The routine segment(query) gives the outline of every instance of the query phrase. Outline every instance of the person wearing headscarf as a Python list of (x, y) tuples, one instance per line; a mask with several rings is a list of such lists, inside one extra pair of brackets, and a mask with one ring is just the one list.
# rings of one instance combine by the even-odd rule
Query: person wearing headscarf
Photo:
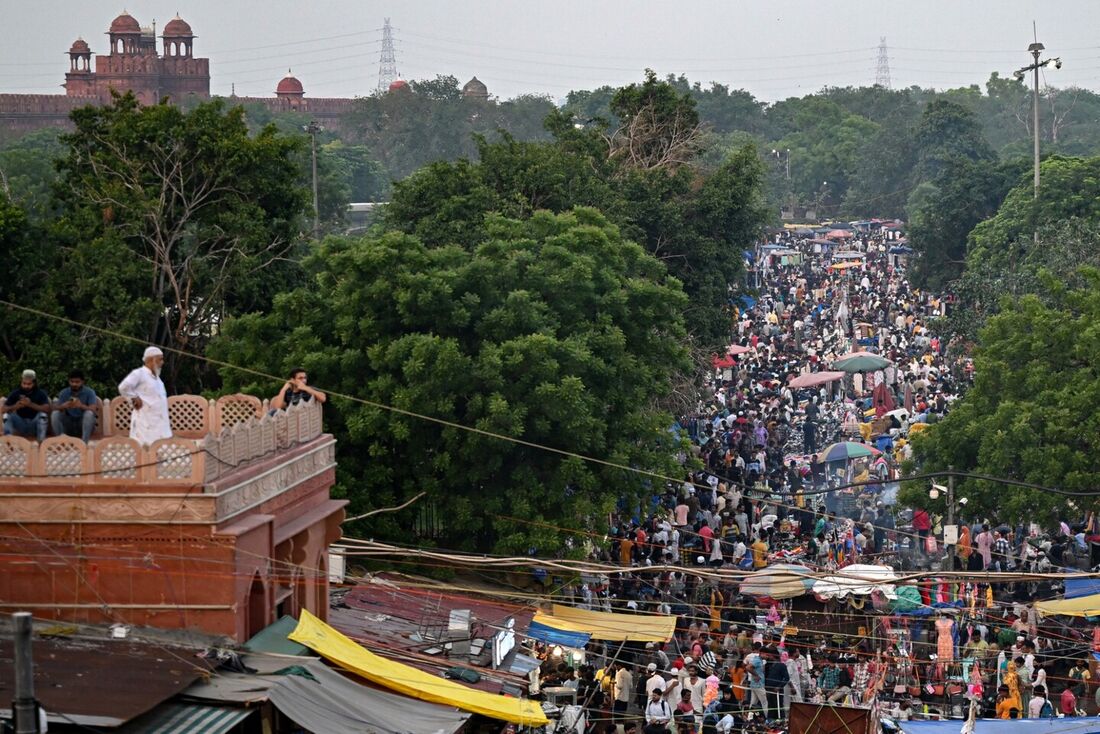
[(956, 545), (956, 555), (959, 561), (958, 568), (965, 569), (969, 569), (969, 560), (973, 554), (973, 548), (970, 528), (964, 524), (960, 526), (959, 536)]

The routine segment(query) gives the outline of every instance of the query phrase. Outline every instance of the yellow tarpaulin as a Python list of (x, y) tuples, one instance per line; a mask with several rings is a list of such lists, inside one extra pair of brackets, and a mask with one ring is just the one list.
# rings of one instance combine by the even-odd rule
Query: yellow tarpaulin
[(666, 642), (671, 639), (675, 628), (675, 617), (663, 615), (626, 614), (590, 611), (556, 604), (552, 608), (552, 613), (548, 615), (537, 611), (533, 621), (564, 631), (589, 633), (594, 639), (610, 641), (649, 642)]
[(517, 724), (541, 726), (547, 724), (548, 720), (538, 703), (530, 700), (506, 697), (475, 689), (376, 655), (331, 627), (307, 611), (303, 611), (297, 626), (288, 638), (305, 646), (343, 668), (387, 688), (424, 701), (450, 706), (466, 711)]
[(1100, 593), (1076, 598), (1041, 602), (1035, 602), (1035, 609), (1043, 615), (1061, 615), (1079, 617), (1089, 617), (1100, 616)]

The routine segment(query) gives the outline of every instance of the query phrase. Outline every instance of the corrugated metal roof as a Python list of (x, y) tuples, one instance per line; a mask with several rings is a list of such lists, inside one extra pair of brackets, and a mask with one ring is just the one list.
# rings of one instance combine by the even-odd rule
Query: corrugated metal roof
[(422, 634), (445, 633), (453, 610), (469, 610), (472, 618), (473, 645), (492, 636), (510, 617), (515, 620), (514, 629), (526, 629), (534, 615), (534, 608), (498, 603), (475, 597), (402, 585), (400, 578), (384, 576), (378, 582), (361, 585), (340, 594), (330, 609), (328, 621), (333, 627), (378, 653), (392, 657), (419, 669), (436, 673), (455, 665), (475, 669), (483, 678), (472, 687), (496, 693), (517, 688), (526, 690), (527, 681), (524, 675), (511, 669), (513, 658), (507, 656), (503, 669), (496, 669), (474, 664), (464, 655), (441, 655), (439, 640), (422, 638)]
[[(58, 639), (35, 639), (33, 645), (35, 695), (53, 722), (65, 723), (71, 720), (86, 726), (118, 726), (146, 712), (183, 690), (209, 670), (209, 666), (191, 650), (163, 647), (126, 640)], [(0, 640), (0, 690), (14, 691), (14, 657), (11, 640)]]
[(256, 711), (256, 710), (174, 702), (163, 704), (147, 714), (115, 730), (116, 734), (224, 734)]

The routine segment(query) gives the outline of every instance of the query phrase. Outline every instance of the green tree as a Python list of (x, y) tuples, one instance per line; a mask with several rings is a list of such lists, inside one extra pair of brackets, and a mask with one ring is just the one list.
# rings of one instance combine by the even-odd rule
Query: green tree
[[(660, 258), (682, 283), (690, 298), (689, 329), (706, 346), (716, 346), (728, 338), (728, 288), (740, 288), (744, 273), (742, 253), (758, 237), (769, 214), (763, 196), (763, 167), (754, 149), (748, 146), (733, 152), (712, 170), (706, 172), (670, 159), (656, 163), (664, 153), (616, 156), (603, 125), (575, 127), (566, 112), (547, 117), (547, 127), (555, 137), (554, 142), (523, 142), (506, 135), (495, 141), (477, 138), (479, 162), (434, 163), (397, 184), (385, 218), (388, 226), (419, 237), (428, 246), (457, 244), (471, 249), (485, 239), (484, 221), (491, 212), (523, 219), (542, 209), (561, 213), (579, 205), (597, 208), (654, 257)], [(670, 90), (657, 89), (666, 83), (651, 78), (616, 100), (625, 127), (631, 124), (631, 110), (645, 110), (640, 114), (665, 116), (668, 132), (685, 119), (692, 102)], [(667, 142), (638, 142), (637, 150), (669, 151)]]
[(51, 194), (53, 185), (57, 178), (56, 163), (66, 149), (59, 139), (59, 131), (55, 129), (42, 129), (17, 138), (0, 148), (0, 187), (13, 202), (24, 209), (33, 222), (43, 223), (56, 215)]
[(987, 259), (1009, 267), (1026, 257), (1028, 248), (1026, 235), (1031, 234), (1048, 224), (1076, 219), (1094, 222), (1100, 220), (1100, 197), (1096, 197), (1097, 183), (1100, 179), (1100, 157), (1084, 158), (1069, 158), (1054, 155), (1042, 162), (1040, 174), (1042, 182), (1037, 198), (1030, 180), (1022, 181), (1008, 193), (996, 215), (976, 226), (971, 235), (970, 258), (975, 261)]
[[(1070, 290), (1051, 276), (1043, 277), (1047, 303), (1032, 294), (1003, 304), (1002, 310), (982, 329), (975, 359), (976, 380), (974, 385), (944, 419), (914, 439), (915, 456), (921, 471), (955, 469), (1078, 491), (1094, 490), (1100, 483), (1100, 453), (1096, 444), (1100, 431), (1100, 383), (1095, 370), (1100, 361), (1100, 271), (1092, 269), (1080, 274), (1086, 287)], [(1040, 521), (1082, 517), (1086, 511), (1098, 508), (1096, 498), (1075, 498), (1071, 508), (1064, 497), (1015, 487), (1008, 492), (1002, 484), (968, 479), (957, 486), (956, 495), (968, 497), (967, 513), (1010, 522), (1028, 519)], [(925, 502), (922, 488), (908, 487), (899, 499), (910, 504)]]
[(910, 268), (910, 276), (918, 287), (941, 291), (951, 282), (960, 277), (966, 264), (967, 238), (974, 226), (995, 214), (1009, 189), (1019, 180), (1027, 162), (1018, 160), (996, 165), (984, 160), (978, 161), (959, 157), (940, 162), (940, 173), (933, 182), (925, 182), (914, 189), (909, 202), (909, 240), (917, 255)]
[[(267, 308), (274, 294), (295, 283), (301, 241), (299, 224), (307, 199), (299, 182), (298, 143), (268, 128), (250, 136), (241, 109), (225, 110), (221, 102), (203, 103), (188, 112), (166, 104), (141, 106), (128, 94), (108, 106), (84, 108), (73, 113), (75, 131), (62, 137), (68, 149), (59, 166), (58, 205), (63, 214), (53, 229), (59, 251), (55, 294), (67, 312), (89, 323), (109, 324), (126, 333), (175, 348), (202, 353), (209, 338), (229, 314)], [(165, 376), (171, 390), (202, 387), (204, 374), (193, 361), (185, 364), (168, 354)]]
[(549, 135), (540, 122), (554, 107), (547, 98), (528, 95), (504, 102), (491, 98), (486, 100), (464, 97), (454, 76), (438, 76), (434, 80), (412, 81), (408, 87), (357, 100), (354, 111), (347, 115), (342, 140), (346, 143), (366, 146), (374, 160), (378, 161), (394, 180), (400, 180), (419, 168), (438, 161), (451, 161), (461, 158), (473, 158), (477, 153), (476, 135), (491, 137), (503, 131), (522, 139), (546, 139)]
[(694, 100), (689, 93), (680, 93), (668, 82), (659, 81), (652, 70), (647, 69), (643, 83), (634, 83), (618, 89), (611, 101), (611, 111), (619, 120), (618, 127), (611, 133), (609, 156), (625, 168), (641, 170), (672, 170), (694, 161), (702, 146), (702, 131)]
[(914, 133), (914, 142), (916, 153), (914, 178), (918, 182), (935, 179), (953, 162), (958, 160), (983, 161), (987, 162), (995, 159), (995, 154), (984, 138), (981, 127), (974, 115), (961, 105), (945, 100), (933, 100), (924, 110)]
[(876, 134), (880, 126), (868, 119), (850, 113), (834, 102), (820, 97), (808, 97), (803, 100), (787, 100), (776, 105), (773, 109), (782, 107), (782, 114), (789, 116), (790, 132), (783, 136), (774, 146), (779, 149), (790, 149), (792, 187), (801, 199), (808, 202), (820, 199), (835, 212), (844, 198), (859, 166), (859, 155), (866, 142)]
[[(523, 221), (493, 217), (486, 223), (486, 239), (473, 249), (451, 245), (430, 247), (399, 231), (368, 239), (327, 238), (308, 262), (310, 284), (277, 297), (273, 311), (229, 320), (212, 353), (233, 362), (252, 365), (279, 375), (300, 363), (317, 383), (366, 400), (551, 447), (655, 471), (673, 471), (670, 416), (657, 407), (670, 388), (670, 374), (687, 366), (682, 312), (687, 303), (679, 285), (660, 264), (592, 209), (562, 214), (540, 212)], [(509, 516), (576, 529), (590, 528), (622, 497), (640, 498), (651, 484), (633, 474), (355, 402), (333, 400), (326, 408), (329, 426), (339, 434), (341, 485), (357, 511), (398, 504), (424, 490), (445, 523), (440, 536), (431, 538), (449, 547), (522, 553), (534, 545), (544, 554), (562, 549), (567, 535), (506, 520)], [(372, 520), (371, 535), (409, 541), (418, 508)], [(226, 382), (241, 388), (241, 376), (228, 370)], [(268, 393), (273, 385), (246, 387)]]

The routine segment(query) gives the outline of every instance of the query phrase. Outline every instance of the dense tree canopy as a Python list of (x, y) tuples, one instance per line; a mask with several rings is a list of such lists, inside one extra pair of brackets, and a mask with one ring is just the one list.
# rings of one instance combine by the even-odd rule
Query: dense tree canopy
[(544, 117), (554, 108), (549, 99), (537, 96), (525, 96), (504, 102), (463, 97), (457, 80), (452, 76), (440, 76), (433, 80), (413, 81), (408, 87), (360, 99), (347, 121), (346, 142), (366, 146), (392, 179), (399, 180), (416, 170), (435, 161), (471, 157), (476, 153), (474, 134), (493, 135), (501, 129), (523, 140), (545, 139), (547, 134), (542, 124)]
[[(385, 217), (388, 226), (416, 235), (428, 246), (456, 244), (470, 248), (485, 239), (482, 223), (491, 212), (524, 218), (541, 209), (562, 213), (578, 205), (598, 208), (631, 239), (662, 261), (683, 284), (690, 300), (688, 328), (707, 345), (719, 344), (728, 337), (728, 288), (742, 286), (744, 268), (742, 252), (753, 244), (768, 216), (762, 194), (763, 168), (754, 150), (747, 147), (731, 153), (713, 171), (700, 171), (676, 138), (694, 128), (691, 100), (650, 76), (644, 84), (625, 88), (614, 104), (621, 124), (613, 134), (598, 124), (577, 129), (560, 115), (551, 115), (546, 124), (556, 137), (550, 142), (521, 142), (507, 135), (497, 142), (477, 139), (479, 162), (434, 163), (397, 184)], [(648, 121), (637, 125), (639, 113)]]
[[(1100, 431), (1100, 307), (1100, 271), (1093, 269), (1081, 274), (1085, 287), (1069, 290), (1049, 275), (1042, 280), (1047, 302), (1032, 294), (1003, 304), (1002, 312), (991, 318), (981, 333), (976, 359), (976, 383), (943, 420), (914, 439), (915, 453), (923, 471), (941, 470), (951, 466), (960, 471), (968, 471), (1072, 490), (1093, 490), (1100, 485), (1100, 453), (1096, 444)], [(1032, 520), (1045, 521), (1065, 517), (1066, 497), (967, 479), (957, 489), (957, 495), (968, 497), (967, 512), (1004, 521)], [(924, 505), (923, 489), (910, 488), (901, 500)], [(1078, 516), (1095, 507), (1095, 502), (1074, 498)]]
[[(429, 246), (400, 231), (365, 239), (328, 238), (307, 264), (311, 283), (277, 297), (274, 311), (228, 321), (214, 352), (228, 360), (281, 374), (302, 364), (316, 383), (369, 401), (540, 444), (650, 470), (671, 470), (671, 417), (658, 408), (674, 370), (687, 367), (682, 313), (687, 299), (663, 266), (595, 211), (582, 208), (566, 214), (537, 213), (527, 220), (488, 218), (483, 239), (476, 247)], [(525, 551), (532, 543), (545, 552), (561, 548), (565, 535), (503, 520), (507, 515), (583, 529), (607, 512), (619, 496), (638, 495), (647, 484), (636, 475), (381, 409), (372, 404), (336, 400), (327, 413), (342, 445), (341, 484), (357, 510), (396, 505), (424, 490), (429, 495), (422, 505), (437, 508), (443, 526), (430, 531), (413, 522), (421, 509), (380, 517), (371, 533), (409, 541), (412, 526), (451, 547)], [(241, 377), (229, 371), (225, 379), (237, 383)]]
[[(223, 318), (234, 313), (268, 308), (274, 294), (296, 282), (301, 240), (299, 222), (307, 200), (299, 180), (298, 143), (267, 128), (251, 136), (240, 109), (226, 111), (219, 102), (201, 104), (188, 111), (165, 104), (140, 107), (131, 95), (108, 106), (83, 108), (72, 115), (76, 130), (62, 137), (63, 155), (57, 162), (58, 175), (46, 206), (57, 215), (48, 227), (23, 224), (13, 247), (33, 240), (34, 246), (16, 259), (20, 274), (15, 301), (150, 342), (201, 353)], [(0, 331), (10, 336), (3, 355), (7, 377), (24, 367), (37, 367), (45, 382), (56, 386), (69, 368), (81, 367), (98, 389), (112, 384), (140, 350), (127, 341), (11, 312), (2, 312)], [(208, 376), (194, 360), (183, 364), (170, 355), (166, 375), (170, 390), (200, 390)], [(16, 217), (6, 205), (4, 220)]]

